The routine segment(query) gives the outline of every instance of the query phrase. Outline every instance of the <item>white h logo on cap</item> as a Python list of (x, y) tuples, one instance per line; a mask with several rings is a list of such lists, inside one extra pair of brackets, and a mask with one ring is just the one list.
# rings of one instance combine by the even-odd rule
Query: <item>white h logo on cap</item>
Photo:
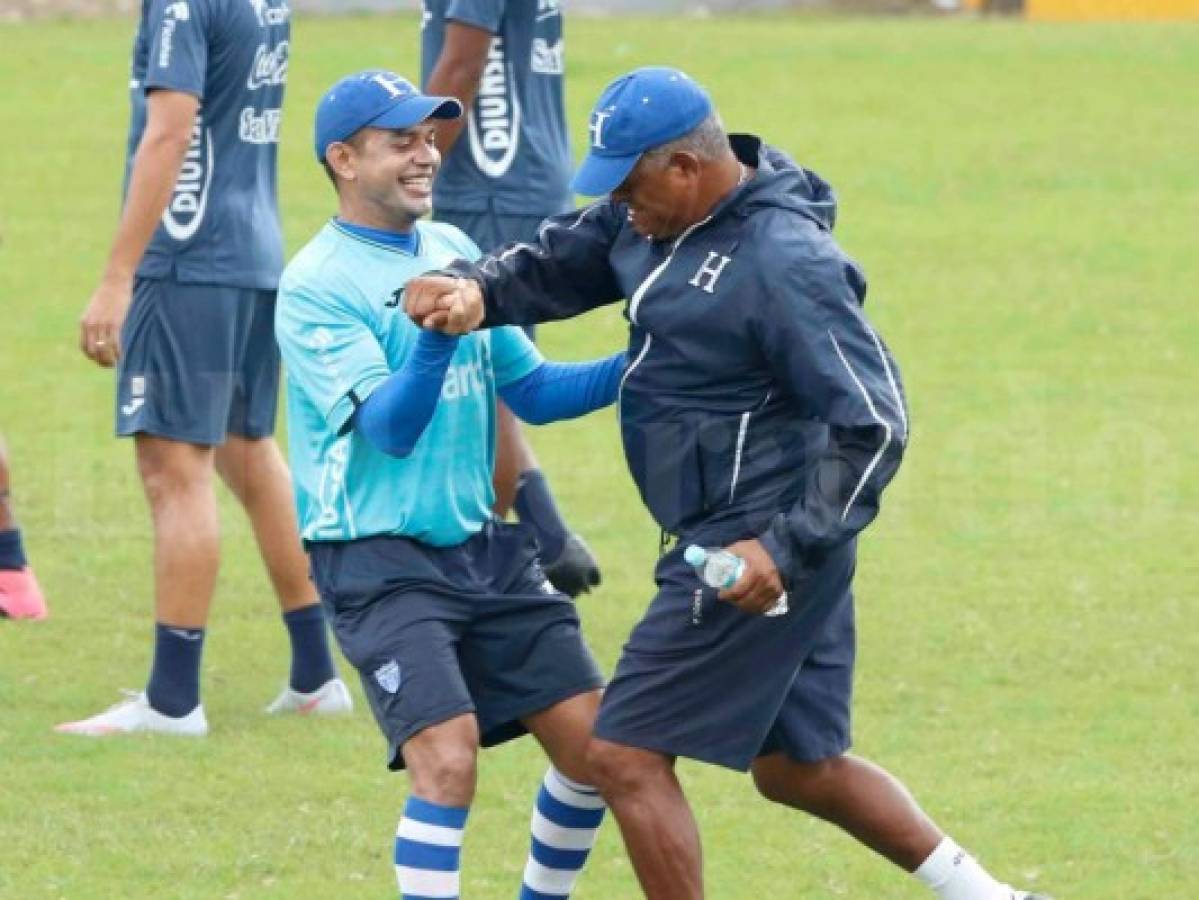
[(602, 142), (602, 128), (605, 121), (612, 114), (605, 112), (595, 112), (589, 128), (592, 140), (592, 147), (600, 149), (606, 149)]
[(373, 76), (371, 80), (385, 89), (393, 99), (407, 95), (415, 91), (412, 84), (403, 78), (389, 73), (380, 73)]

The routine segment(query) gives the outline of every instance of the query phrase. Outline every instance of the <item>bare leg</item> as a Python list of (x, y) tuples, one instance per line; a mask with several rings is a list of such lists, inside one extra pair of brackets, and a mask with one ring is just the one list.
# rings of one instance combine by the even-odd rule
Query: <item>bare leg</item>
[(892, 775), (871, 762), (848, 754), (814, 763), (798, 763), (780, 753), (756, 759), (752, 768), (755, 783), (761, 794), (769, 800), (807, 812), (840, 827), (861, 842), (908, 872), (915, 871), (939, 843), (943, 835), (902, 784)]
[(555, 768), (568, 778), (586, 785), (593, 784), (586, 758), (592, 730), (602, 695), (601, 691), (596, 690), (573, 696), (533, 715), (523, 720), (525, 725), (538, 740)]
[(11, 505), (9, 473), (6, 448), (0, 436), (0, 619), (13, 618), (44, 619), (48, 614), (46, 602), (25, 554), (22, 539)]
[(0, 437), (0, 531), (5, 531), (15, 529), (17, 525), (10, 503), (10, 480), (7, 453), (7, 448), (1, 435)]
[(649, 900), (703, 900), (702, 853), (698, 828), (674, 771), (675, 758), (654, 752), (592, 738), (587, 757), (593, 780), (619, 823), (625, 845), (643, 890)]
[(183, 628), (204, 628), (207, 622), (219, 564), (219, 526), (212, 480), (213, 449), (139, 433), (135, 439), (137, 464), (152, 517), (154, 540), (155, 613), (158, 622)]
[(239, 501), (249, 517), (258, 547), (281, 607), (285, 613), (318, 603), (317, 592), (308, 577), (307, 561), (299, 539), (289, 472), (274, 438), (249, 439), (231, 435), (215, 453), (216, 468), (222, 479)]
[(468, 807), (474, 798), (477, 776), (477, 756), (479, 741), (478, 724), (473, 714), (465, 714), (422, 730), (403, 744), (401, 751), (409, 777), (413, 795), (441, 806)]
[(604, 800), (595, 789), (586, 764), (586, 754), (602, 694), (598, 689), (573, 696), (522, 720), (540, 742), (552, 764), (541, 781), (534, 803), (530, 824), (530, 844), (523, 875), (520, 896), (572, 896), (606, 814)]

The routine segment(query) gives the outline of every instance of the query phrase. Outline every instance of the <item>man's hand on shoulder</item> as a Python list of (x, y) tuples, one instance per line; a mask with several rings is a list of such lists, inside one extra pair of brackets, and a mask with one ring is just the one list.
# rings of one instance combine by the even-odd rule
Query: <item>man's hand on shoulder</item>
[(472, 280), (437, 274), (431, 274), (412, 279), (407, 283), (404, 293), (404, 307), (407, 314), (418, 327), (438, 330), (448, 334), (465, 334), (478, 328), (484, 317), (483, 297), (479, 285)]
[(757, 615), (764, 614), (774, 606), (784, 591), (782, 580), (774, 561), (761, 542), (755, 538), (734, 543), (725, 549), (745, 560), (745, 569), (740, 579), (730, 588), (719, 592), (718, 598), (731, 603), (746, 613)]
[(106, 369), (115, 365), (121, 354), (120, 337), (122, 327), (130, 305), (132, 288), (129, 282), (105, 278), (95, 290), (80, 320), (80, 348), (84, 355)]

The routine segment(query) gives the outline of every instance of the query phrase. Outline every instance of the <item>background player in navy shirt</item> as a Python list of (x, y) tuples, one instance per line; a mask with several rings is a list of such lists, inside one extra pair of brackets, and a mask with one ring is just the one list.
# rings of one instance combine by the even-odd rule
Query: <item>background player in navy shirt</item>
[(200, 655), (218, 567), (219, 544), (214, 469), (246, 509), (292, 639), (293, 659), (289, 684), (268, 711), (339, 712), (350, 709), (350, 698), (331, 661), (321, 607), (308, 576), (291, 507), (288, 469), (273, 439), (280, 363), (273, 335), (274, 300), (283, 257), (276, 197), (276, 151), (289, 56), (289, 7), (281, 0), (144, 0), (133, 55), (131, 90), (132, 114), (122, 215), (104, 273), (81, 318), (80, 349), (102, 367), (118, 366), (117, 434), (134, 436), (137, 462), (153, 520), (156, 635), (154, 662), (146, 692), (90, 719), (60, 726), (61, 731), (95, 735), (147, 730), (202, 736), (208, 728), (199, 696)]
[[(465, 118), (437, 122), (437, 141), (445, 162), (434, 189), (434, 218), (458, 226), (485, 252), (504, 243), (533, 240), (542, 219), (574, 208), (569, 182), (572, 164), (564, 105), (564, 40), (560, 0), (425, 0), (422, 30), (422, 78), (426, 92), (458, 98), (469, 111)], [(588, 547), (564, 524), (544, 475), (514, 416), (501, 402), (499, 409), (495, 482), (497, 514), (504, 516), (513, 506), (521, 520), (535, 528), (547, 574), (556, 587), (574, 597), (599, 583), (599, 568)]]

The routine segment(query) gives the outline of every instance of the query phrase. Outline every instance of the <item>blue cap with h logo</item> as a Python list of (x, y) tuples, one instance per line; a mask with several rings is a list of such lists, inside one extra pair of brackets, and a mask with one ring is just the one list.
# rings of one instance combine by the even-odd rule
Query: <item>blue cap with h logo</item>
[(706, 91), (686, 74), (676, 69), (664, 67), (643, 67), (614, 80), (603, 92), (592, 111), (589, 124), (589, 151), (572, 180), (572, 189), (581, 195), (596, 196), (609, 193), (623, 182), (644, 152), (686, 135), (713, 113), (712, 103)]
[(423, 95), (409, 80), (387, 70), (373, 69), (359, 72), (343, 78), (327, 91), (318, 104), (315, 122), (315, 150), (318, 161), (324, 162), (329, 144), (346, 140), (362, 128), (404, 129), (418, 124), (429, 118), (454, 119), (464, 114), (462, 104), (455, 98)]

